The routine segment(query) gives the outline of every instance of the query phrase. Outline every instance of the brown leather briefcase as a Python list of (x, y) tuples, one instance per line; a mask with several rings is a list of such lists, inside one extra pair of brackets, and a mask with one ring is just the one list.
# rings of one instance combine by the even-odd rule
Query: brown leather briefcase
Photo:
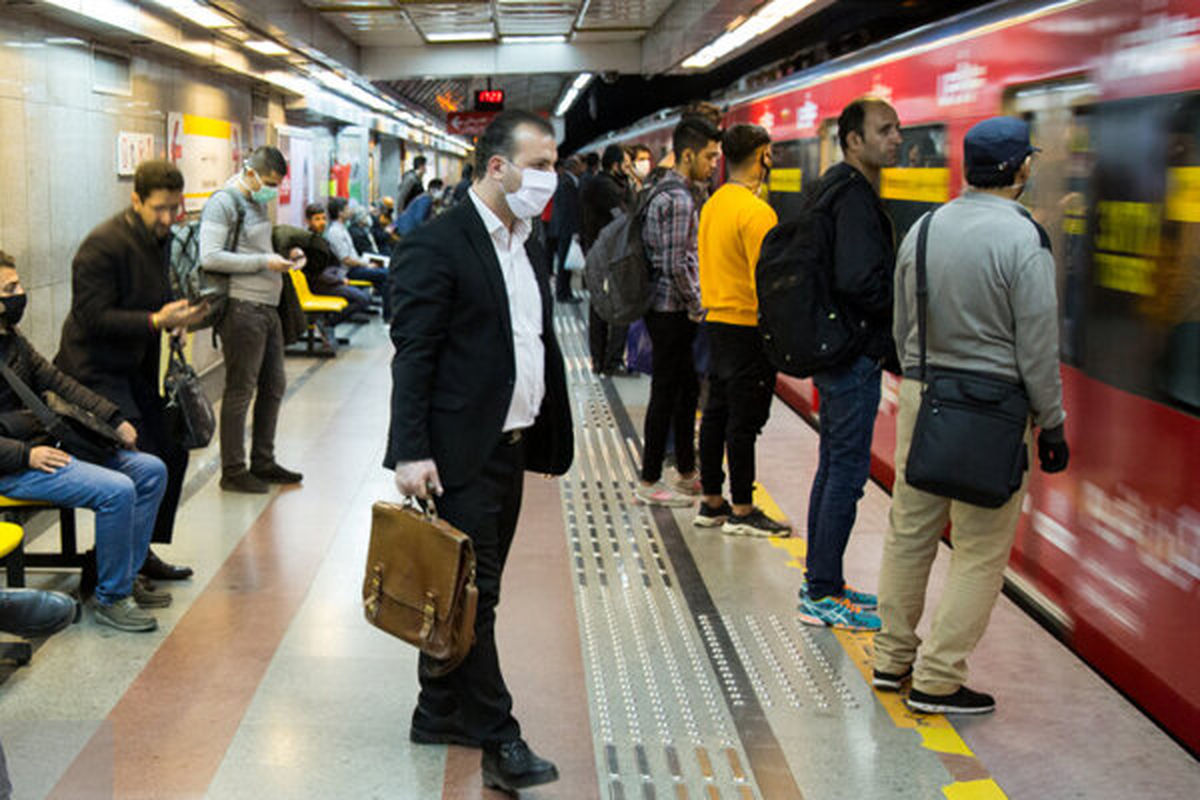
[(380, 629), (416, 646), (424, 653), (440, 662), (430, 673), (436, 675), (450, 672), (464, 659), (472, 646), (478, 594), (475, 584), (476, 563), (471, 539), (437, 516), (434, 509), (427, 512), (400, 504), (380, 501), (373, 504), (373, 520), (363, 588), (363, 601), (366, 619)]

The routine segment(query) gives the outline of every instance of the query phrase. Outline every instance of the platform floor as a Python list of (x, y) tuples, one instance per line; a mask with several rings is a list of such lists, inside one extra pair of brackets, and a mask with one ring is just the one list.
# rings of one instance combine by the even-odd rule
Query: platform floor
[[(1200, 765), (1010, 601), (1002, 599), (971, 665), (971, 684), (997, 695), (997, 713), (964, 721), (909, 715), (895, 696), (873, 692), (866, 681), (872, 637), (804, 627), (793, 616), (805, 540), (747, 541), (692, 527), (690, 511), (648, 510), (632, 502), (648, 379), (596, 380), (588, 370), (582, 316), (571, 307), (558, 318), (573, 399), (578, 447), (572, 472), (558, 481), (528, 477), (521, 524), (505, 576), (498, 632), (504, 668), (527, 740), (560, 767), (561, 781), (522, 795), (531, 798), (681, 800), (949, 798), (953, 800), (1200, 797)], [(380, 467), (387, 424), (391, 347), (379, 322), (357, 329), (351, 345), (334, 360), (288, 359), (289, 388), (278, 435), (280, 462), (305, 472), (304, 486), (257, 497), (222, 493), (216, 483), (215, 447), (194, 454), (174, 544), (159, 551), (165, 558), (195, 566), (196, 578), (173, 586), (175, 601), (155, 634), (126, 634), (99, 626), (90, 618), (40, 645), (27, 668), (0, 668), (0, 732), (17, 798), (374, 798), (503, 797), (480, 788), (477, 750), (409, 744), (406, 731), (416, 694), (415, 651), (372, 628), (361, 617), (360, 590), (372, 501), (396, 498), (390, 474)], [(776, 514), (803, 521), (816, 456), (816, 433), (778, 401), (759, 447), (760, 503)], [(852, 582), (874, 588), (888, 505), (888, 496), (871, 484), (862, 503), (846, 561)], [(77, 576), (37, 572), (31, 584), (70, 589)], [(948, 551), (934, 570), (931, 593), (939, 592)], [(47, 548), (56, 537), (53, 528), (38, 536), (30, 549)], [(80, 515), (81, 540), (90, 539), (90, 514)]]

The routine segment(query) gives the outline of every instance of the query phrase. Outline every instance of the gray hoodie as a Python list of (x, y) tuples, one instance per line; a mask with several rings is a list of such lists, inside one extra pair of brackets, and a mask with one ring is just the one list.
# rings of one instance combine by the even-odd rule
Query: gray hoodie
[[(926, 260), (929, 291), (927, 330), (927, 358), (929, 365), (985, 372), (1023, 382), (1031, 402), (1035, 423), (1042, 428), (1053, 428), (1064, 422), (1060, 370), (1055, 265), (1048, 238), (1018, 203), (987, 193), (970, 190), (936, 211), (929, 228)], [(897, 255), (893, 331), (904, 375), (918, 378), (919, 366), (915, 261), (919, 222), (908, 231)]]
[[(207, 201), (201, 215), (200, 238), (200, 255), (202, 269), (229, 274), (229, 297), (272, 306), (278, 306), (282, 284), (282, 275), (267, 268), (268, 259), (274, 252), (272, 245), (272, 223), (266, 206), (253, 202), (242, 194), (237, 175), (226, 182), (226, 188), (233, 191), (217, 191)], [(227, 250), (229, 239), (237, 222), (237, 206), (239, 202), (246, 211), (240, 234), (233, 251)]]

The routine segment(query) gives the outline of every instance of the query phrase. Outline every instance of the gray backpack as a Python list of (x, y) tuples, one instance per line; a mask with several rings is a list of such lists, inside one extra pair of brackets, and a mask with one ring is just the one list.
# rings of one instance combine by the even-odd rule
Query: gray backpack
[(664, 190), (656, 186), (642, 192), (632, 213), (618, 212), (617, 216), (601, 230), (586, 256), (584, 271), (590, 306), (605, 323), (624, 326), (642, 318), (650, 308), (653, 294), (653, 279), (650, 262), (646, 254), (642, 234), (646, 211), (652, 199)]
[[(189, 326), (192, 331), (214, 326), (219, 323), (226, 307), (229, 280), (227, 275), (203, 270), (200, 263), (200, 233), (201, 220), (197, 218), (172, 228), (172, 238), (169, 248), (169, 274), (175, 299), (186, 299), (193, 305), (207, 299), (210, 308), (205, 317)], [(236, 205), (237, 219), (225, 249), (235, 251), (246, 213), (244, 201), (232, 190), (220, 189), (214, 195), (224, 192), (229, 193)]]

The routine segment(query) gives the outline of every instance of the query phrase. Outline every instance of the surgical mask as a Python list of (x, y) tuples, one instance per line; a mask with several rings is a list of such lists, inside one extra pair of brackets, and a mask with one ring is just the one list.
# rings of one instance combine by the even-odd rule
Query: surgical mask
[(0, 298), (0, 319), (10, 327), (17, 325), (22, 318), (27, 302), (27, 295), (22, 293)]
[[(260, 183), (260, 188), (256, 190), (251, 190), (251, 199), (256, 203), (262, 205), (268, 204), (276, 199), (278, 195), (278, 189), (264, 184), (253, 168), (248, 168), (249, 172), (254, 172)], [(244, 177), (239, 179), (244, 187), (249, 191), (249, 187), (245, 182)]]
[(522, 175), (522, 185), (514, 192), (506, 192), (505, 197), (511, 211), (518, 218), (531, 219), (540, 215), (552, 197), (557, 187), (557, 175), (552, 171), (545, 171), (528, 168), (522, 169), (518, 167)]
[(635, 162), (634, 167), (635, 173), (639, 179), (645, 179), (650, 173), (652, 167), (651, 162), (647, 159), (640, 159)]

